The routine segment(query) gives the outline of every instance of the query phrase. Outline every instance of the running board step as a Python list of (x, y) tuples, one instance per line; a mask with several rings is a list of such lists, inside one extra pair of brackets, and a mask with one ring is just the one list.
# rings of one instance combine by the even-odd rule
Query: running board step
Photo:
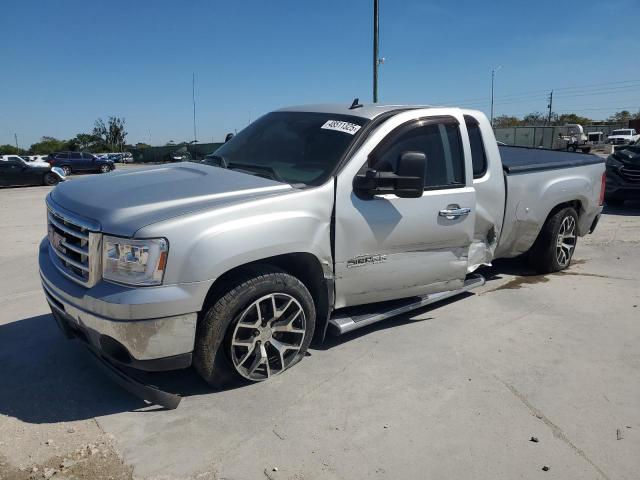
[(384, 302), (377, 306), (376, 311), (371, 311), (372, 305), (365, 306), (360, 309), (356, 307), (346, 309), (342, 312), (338, 312), (330, 318), (329, 323), (333, 334), (341, 335), (382, 320), (408, 312), (425, 306), (460, 294), (481, 286), (485, 284), (485, 279), (480, 275), (475, 275), (468, 278), (461, 289), (435, 293), (427, 295), (396, 301)]

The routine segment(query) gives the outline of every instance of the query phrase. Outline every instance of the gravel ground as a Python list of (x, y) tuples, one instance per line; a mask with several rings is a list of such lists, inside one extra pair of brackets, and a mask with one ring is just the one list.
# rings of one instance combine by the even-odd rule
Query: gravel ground
[(640, 354), (640, 315), (640, 203), (607, 211), (595, 233), (579, 242), (574, 264), (566, 273), (536, 276), (517, 261), (503, 261), (484, 271), (488, 285), (468, 295), (328, 341), (288, 373), (263, 384), (214, 393), (191, 371), (157, 375), (157, 383), (185, 396), (178, 410), (164, 411), (147, 405), (110, 382), (94, 364), (80, 345), (63, 339), (53, 322), (38, 283), (36, 249), (45, 232), (44, 200), (48, 187), (0, 189), (0, 330), (0, 479), (71, 478), (95, 479), (166, 478), (221, 479), (473, 478), (478, 479), (546, 478), (637, 479), (640, 468)]

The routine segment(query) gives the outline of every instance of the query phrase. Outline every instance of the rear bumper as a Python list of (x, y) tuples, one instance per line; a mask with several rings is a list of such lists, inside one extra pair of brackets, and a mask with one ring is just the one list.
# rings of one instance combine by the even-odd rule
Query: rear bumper
[(102, 282), (89, 289), (82, 287), (61, 274), (50, 258), (48, 243), (46, 239), (40, 244), (39, 263), (42, 284), (47, 300), (55, 314), (56, 320), (67, 335), (82, 340), (96, 352), (115, 364), (148, 371), (174, 370), (188, 367), (191, 363), (198, 314), (209, 286), (209, 282), (146, 288), (133, 288)]

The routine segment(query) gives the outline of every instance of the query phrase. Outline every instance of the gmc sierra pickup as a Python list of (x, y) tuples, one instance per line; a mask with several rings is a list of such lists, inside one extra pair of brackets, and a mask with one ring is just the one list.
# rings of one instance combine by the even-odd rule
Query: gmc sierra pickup
[(248, 126), (201, 163), (187, 162), (85, 178), (59, 185), (47, 197), (48, 236), (40, 244), (39, 263), (44, 292), (58, 324), (68, 336), (81, 339), (125, 383), (147, 400), (173, 407), (180, 401), (133, 380), (122, 372), (181, 369), (192, 365), (207, 382), (217, 386), (239, 381), (264, 381), (301, 361), (313, 337), (322, 342), (327, 329), (340, 334), (468, 290), (485, 282), (473, 271), (495, 259), (528, 253), (530, 264), (542, 273), (562, 270), (570, 264), (578, 238), (594, 230), (602, 208), (605, 164), (596, 156), (497, 145), (490, 124), (481, 112), (441, 107), (360, 105), (354, 104), (292, 107), (269, 113)]

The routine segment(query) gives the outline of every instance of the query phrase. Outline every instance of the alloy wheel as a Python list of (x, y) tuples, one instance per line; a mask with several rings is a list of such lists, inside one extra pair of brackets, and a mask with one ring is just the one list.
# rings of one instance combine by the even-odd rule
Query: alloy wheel
[(576, 242), (576, 221), (574, 217), (568, 214), (562, 221), (557, 237), (556, 248), (556, 259), (561, 268), (565, 268), (569, 264), (575, 248)]
[(107, 173), (111, 170), (109, 166), (110, 165), (104, 164), (100, 167), (101, 172), (103, 173)]
[(282, 372), (292, 364), (301, 349), (306, 330), (306, 319), (304, 311), (300, 303), (293, 296), (283, 293), (272, 293), (256, 300), (243, 310), (239, 317), (232, 335), (231, 344), (231, 358), (234, 366), (240, 375), (252, 381), (262, 381)]

